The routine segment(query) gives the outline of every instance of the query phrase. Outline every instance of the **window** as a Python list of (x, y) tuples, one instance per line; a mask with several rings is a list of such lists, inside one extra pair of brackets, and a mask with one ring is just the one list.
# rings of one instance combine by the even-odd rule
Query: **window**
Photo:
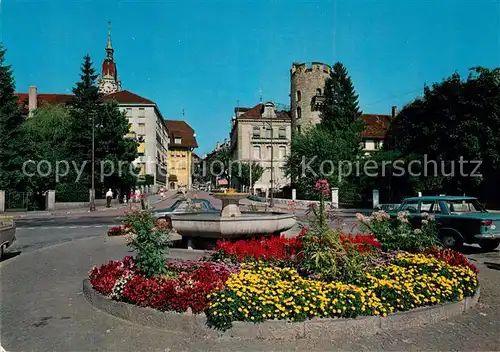
[(423, 213), (441, 213), (441, 210), (438, 202), (432, 201), (422, 201), (420, 207), (420, 212)]
[(300, 119), (302, 116), (301, 107), (297, 107), (297, 119)]
[(401, 207), (400, 211), (407, 211), (410, 213), (418, 213), (418, 201), (408, 201)]
[(284, 159), (286, 156), (286, 147), (284, 146), (280, 146), (279, 149), (279, 157), (280, 159)]
[(297, 126), (297, 131), (300, 135), (301, 131), (301, 126)]
[(175, 144), (181, 144), (182, 143), (182, 139), (180, 138), (175, 138)]
[(279, 138), (282, 139), (286, 139), (286, 127), (280, 127), (279, 130)]
[(145, 117), (145, 109), (143, 108), (139, 108), (138, 111), (138, 117), (143, 118)]
[(274, 156), (271, 154), (273, 154), (272, 150), (273, 152), (272, 146), (267, 146), (266, 149), (266, 153), (267, 153), (266, 157), (269, 159), (270, 159)]
[(260, 127), (256, 126), (254, 126), (253, 129), (253, 137), (256, 138), (260, 138)]
[(126, 116), (128, 117), (132, 117), (132, 108), (126, 108)]
[(374, 141), (375, 149), (377, 150), (381, 148), (382, 142), (380, 140), (376, 140)]
[(322, 94), (321, 88), (317, 88), (316, 90), (316, 94), (317, 96), (321, 96)]
[(266, 130), (266, 138), (271, 139), (269, 138), (273, 138), (272, 133), (272, 129), (269, 127), (267, 127)]
[(259, 159), (261, 159), (260, 146), (254, 146), (253, 149), (253, 159), (261, 160)]
[(138, 134), (145, 134), (145, 123), (139, 123), (138, 126)]
[(299, 89), (296, 93), (296, 101), (299, 102), (301, 101), (301, 93)]

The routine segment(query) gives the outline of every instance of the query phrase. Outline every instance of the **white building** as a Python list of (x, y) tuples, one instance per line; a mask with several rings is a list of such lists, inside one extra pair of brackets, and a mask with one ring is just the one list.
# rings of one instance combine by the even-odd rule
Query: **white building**
[(268, 102), (264, 104), (259, 104), (251, 108), (236, 107), (235, 111), (235, 115), (232, 120), (232, 126), (230, 136), (230, 149), (233, 160), (246, 163), (258, 162), (264, 168), (264, 172), (262, 176), (253, 186), (256, 191), (264, 191), (271, 188), (278, 189), (289, 184), (290, 180), (285, 176), (282, 168), (286, 162), (286, 158), (290, 151), (291, 131), (291, 120), (290, 113), (286, 111), (277, 111), (273, 103)]

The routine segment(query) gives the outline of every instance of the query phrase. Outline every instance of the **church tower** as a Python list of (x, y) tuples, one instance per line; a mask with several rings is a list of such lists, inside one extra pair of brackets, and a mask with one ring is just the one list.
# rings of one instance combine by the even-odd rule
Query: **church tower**
[(108, 94), (117, 92), (121, 90), (121, 82), (118, 78), (117, 68), (113, 56), (114, 50), (112, 46), (111, 39), (111, 22), (108, 22), (108, 40), (106, 48), (106, 57), (103, 62), (102, 67), (102, 72), (98, 80), (98, 85), (100, 93)]

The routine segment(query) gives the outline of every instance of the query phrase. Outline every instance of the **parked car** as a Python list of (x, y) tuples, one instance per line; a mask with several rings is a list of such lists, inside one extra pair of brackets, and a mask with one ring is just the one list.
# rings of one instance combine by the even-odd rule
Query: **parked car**
[(166, 220), (171, 228), (171, 219), (169, 215), (174, 214), (190, 213), (207, 212), (212, 212), (216, 213), (221, 212), (213, 206), (210, 201), (205, 199), (199, 198), (193, 198), (191, 199), (185, 199), (177, 200), (173, 205), (168, 208), (156, 210), (153, 211), (153, 213), (157, 218), (159, 220)]
[(444, 247), (449, 248), (460, 248), (464, 243), (473, 244), (479, 244), (484, 250), (491, 251), (497, 248), (500, 244), (500, 214), (489, 213), (478, 201), (477, 198), (461, 196), (425, 196), (405, 198), (397, 210), (388, 214), (392, 217), (396, 217), (398, 212), (406, 210), (409, 214), (409, 220), (415, 228), (420, 225), (423, 213), (428, 213), (435, 216), (438, 229), (439, 240)]
[(16, 239), (16, 225), (14, 219), (10, 217), (1, 217), (0, 220), (0, 259), (3, 258), (6, 249), (9, 248)]

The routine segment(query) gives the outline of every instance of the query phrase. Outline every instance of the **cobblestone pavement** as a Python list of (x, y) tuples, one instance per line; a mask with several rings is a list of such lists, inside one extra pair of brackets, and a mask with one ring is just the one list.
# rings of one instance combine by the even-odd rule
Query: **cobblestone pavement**
[[(343, 350), (356, 351), (391, 350), (428, 351), (432, 350), (455, 351), (477, 351), (500, 350), (500, 300), (498, 296), (500, 288), (500, 252), (478, 253), (478, 249), (468, 248), (469, 255), (481, 269), (480, 278), (482, 286), (480, 303), (476, 308), (460, 317), (416, 329), (386, 333), (354, 340), (277, 342), (263, 341), (215, 341), (177, 335), (132, 324), (96, 310), (82, 296), (82, 282), (92, 265), (104, 263), (111, 259), (117, 259), (129, 254), (124, 245), (124, 239), (101, 235), (79, 239), (26, 252), (0, 263), (2, 303), (0, 309), (1, 324), (0, 329), (1, 344), (6, 351), (203, 351), (320, 351)], [(194, 260), (204, 252), (172, 249), (171, 256)]]

